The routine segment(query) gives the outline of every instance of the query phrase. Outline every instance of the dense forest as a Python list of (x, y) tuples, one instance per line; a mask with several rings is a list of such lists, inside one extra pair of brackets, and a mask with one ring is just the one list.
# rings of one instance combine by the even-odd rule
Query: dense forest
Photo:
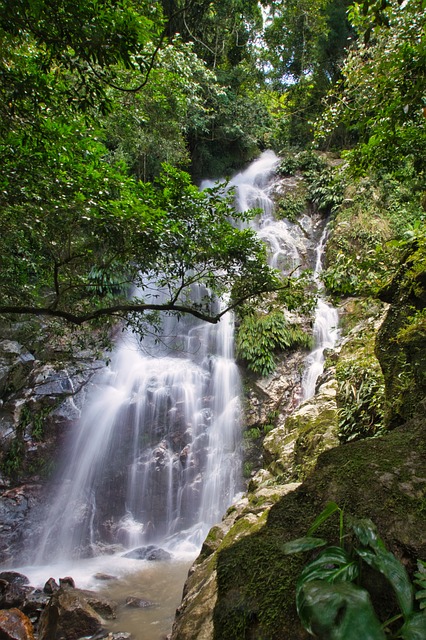
[(1, 62), (1, 203), (2, 315), (22, 313), (48, 316), (79, 324), (120, 317), (142, 326), (145, 313), (157, 311), (158, 302), (150, 298), (129, 300), (129, 292), (147, 279), (160, 278), (169, 291), (162, 308), (203, 315), (203, 309), (186, 308), (184, 293), (193, 282), (206, 282), (214, 293), (232, 291), (232, 305), (283, 285), (265, 266), (263, 250), (248, 231), (240, 232), (228, 223), (231, 202), (220, 200), (220, 189), (200, 194), (193, 183), (202, 177), (224, 177), (268, 147), (282, 154), (292, 149), (344, 150), (345, 168), (318, 186), (331, 207), (348, 180), (363, 185), (368, 207), (381, 206), (388, 211), (388, 238), (397, 244), (382, 243), (378, 229), (365, 238), (341, 238), (350, 245), (361, 240), (364, 255), (356, 257), (340, 248), (327, 274), (327, 285), (338, 294), (378, 286), (377, 278), (388, 277), (408, 239), (422, 241), (422, 217), (424, 213), (424, 15), (421, 2), (366, 2), (349, 6), (344, 2), (193, 2), (174, 3), (1, 2), (2, 57)]
[[(424, 436), (426, 255), (426, 80), (426, 0), (215, 0), (53, 0), (0, 0), (0, 266), (0, 325), (4, 336), (34, 343), (42, 326), (40, 354), (59, 345), (71, 361), (75, 351), (88, 347), (99, 354), (111, 345), (116, 327), (128, 326), (141, 334), (161, 331), (161, 315), (191, 316), (216, 325), (230, 308), (238, 317), (237, 351), (251, 375), (267, 376), (274, 368), (273, 352), (278, 351), (281, 310), (310, 314), (313, 303), (310, 273), (283, 275), (268, 265), (265, 245), (247, 223), (258, 211), (238, 212), (226, 179), (270, 148), (280, 157), (280, 175), (303, 175), (303, 189), (281, 203), (280, 215), (293, 220), (308, 206), (331, 225), (322, 280), (332, 299), (361, 313), (385, 302), (391, 309), (379, 333), (376, 351), (382, 374), (368, 360), (336, 366), (340, 393), (340, 443), (354, 443), (354, 457), (365, 438), (378, 442), (374, 455), (387, 457), (405, 438), (381, 447), (378, 437), (414, 420), (412, 447), (424, 452), (419, 423)], [(394, 555), (387, 551), (373, 524), (350, 524), (364, 563), (390, 581), (402, 612), (383, 629), (363, 596), (351, 591), (359, 563), (336, 546), (326, 548), (322, 563), (307, 565), (298, 586), (298, 611), (305, 629), (321, 638), (399, 638), (421, 640), (426, 637), (424, 608), (425, 564), (405, 563), (412, 579), (416, 568), (422, 607), (412, 605), (412, 586)], [(246, 577), (241, 577), (240, 602), (234, 602), (226, 567), (242, 566), (253, 553), (248, 544), (234, 560), (226, 545), (218, 562), (219, 603), (215, 611), (215, 640), (283, 637), (271, 628), (286, 615), (265, 603), (268, 621), (242, 597)], [(325, 543), (314, 532), (340, 514), (340, 543), (343, 535), (343, 509), (333, 501), (319, 517), (321, 499), (311, 498), (291, 554), (315, 550)], [(1, 473), (17, 486), (22, 480), (19, 435), (2, 448)], [(349, 603), (344, 625), (317, 618), (312, 612), (322, 598)], [(353, 611), (360, 612), (366, 635), (349, 635)], [(272, 512), (270, 525), (282, 528), (297, 507), (289, 502), (289, 515)], [(261, 541), (266, 554), (278, 553), (270, 532)], [(308, 346), (308, 338), (294, 329), (290, 346)], [(318, 486), (327, 485), (327, 460), (319, 465)], [(194, 285), (204, 286), (204, 299), (194, 301), (189, 293)], [(199, 188), (203, 178), (219, 181), (205, 191)], [(228, 302), (224, 309), (211, 304), (220, 296)], [(13, 392), (0, 378), (4, 399)], [(303, 581), (321, 590), (306, 590)], [(260, 333), (274, 335), (260, 342)], [(327, 593), (317, 586), (325, 579)], [(256, 352), (243, 346), (256, 343)], [(344, 586), (331, 591), (334, 581)]]

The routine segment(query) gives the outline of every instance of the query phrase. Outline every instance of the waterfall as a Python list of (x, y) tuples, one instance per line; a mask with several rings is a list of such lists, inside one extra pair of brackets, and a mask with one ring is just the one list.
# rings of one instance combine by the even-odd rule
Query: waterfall
[[(242, 486), (240, 446), (241, 440), (241, 383), (233, 352), (234, 331), (232, 314), (226, 314), (217, 325), (202, 323), (190, 317), (177, 320), (166, 316), (162, 329), (161, 342), (146, 335), (142, 341), (136, 336), (126, 333), (117, 345), (110, 364), (97, 378), (67, 451), (60, 487), (50, 505), (38, 546), (37, 562), (41, 564), (70, 557), (95, 556), (120, 545), (130, 549), (151, 542), (172, 550), (184, 539), (199, 548), (212, 524), (218, 522)], [(254, 206), (263, 208), (265, 220), (271, 216), (272, 202), (266, 190), (279, 158), (271, 152), (266, 152), (246, 170), (237, 174), (231, 182), (236, 188), (236, 205), (241, 211)], [(204, 290), (194, 289), (193, 295), (202, 298)]]
[(324, 289), (320, 277), (322, 270), (322, 263), (328, 231), (327, 226), (323, 230), (322, 235), (316, 249), (316, 262), (314, 272), (314, 280), (316, 284), (318, 293), (318, 299), (315, 313), (313, 329), (314, 347), (312, 351), (308, 356), (306, 360), (306, 365), (302, 381), (302, 401), (309, 399), (315, 394), (315, 388), (317, 380), (322, 373), (325, 359), (324, 354), (324, 350), (334, 348), (338, 337), (338, 312), (332, 305), (325, 300)]

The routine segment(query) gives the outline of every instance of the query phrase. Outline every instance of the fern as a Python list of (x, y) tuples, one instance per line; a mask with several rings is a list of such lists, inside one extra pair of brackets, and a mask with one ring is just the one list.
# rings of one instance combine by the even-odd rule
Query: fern
[(239, 328), (236, 342), (237, 354), (239, 358), (245, 361), (249, 369), (255, 373), (265, 376), (273, 372), (276, 366), (274, 354), (279, 351), (300, 347), (305, 348), (311, 348), (313, 339), (297, 325), (289, 324), (281, 311), (275, 311), (268, 314), (248, 315), (244, 317)]

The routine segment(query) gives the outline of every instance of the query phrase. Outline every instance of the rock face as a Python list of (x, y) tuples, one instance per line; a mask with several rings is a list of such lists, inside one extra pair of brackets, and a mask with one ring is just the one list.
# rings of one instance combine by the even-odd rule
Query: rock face
[[(29, 529), (29, 520), (41, 500), (44, 481), (51, 473), (57, 458), (57, 454), (68, 431), (78, 419), (88, 386), (95, 369), (103, 366), (89, 355), (64, 367), (61, 363), (49, 364), (40, 361), (19, 342), (11, 340), (1, 340), (0, 345), (0, 433), (2, 444), (0, 455), (0, 487), (3, 491), (0, 500), (0, 562), (7, 562), (19, 554), (24, 536)], [(37, 525), (34, 521), (32, 535)]]
[[(418, 325), (412, 333), (414, 342), (406, 345), (400, 338), (402, 311), (398, 312), (391, 305), (384, 323), (380, 315), (354, 328), (337, 353), (328, 358), (329, 367), (318, 387), (316, 396), (302, 405), (290, 415), (276, 420), (277, 427), (264, 438), (264, 460), (266, 466), (251, 479), (246, 496), (228, 512), (222, 523), (212, 528), (200, 554), (189, 574), (182, 603), (177, 612), (171, 638), (175, 640), (257, 639), (261, 640), (306, 640), (310, 637), (300, 623), (295, 606), (295, 585), (304, 563), (313, 557), (309, 552), (290, 556), (283, 553), (283, 543), (305, 536), (311, 524), (329, 501), (335, 501), (344, 511), (344, 517), (367, 517), (374, 522), (386, 546), (406, 568), (412, 578), (417, 559), (426, 559), (425, 495), (426, 489), (426, 443), (425, 390), (417, 359), (423, 352), (415, 347), (419, 339)], [(373, 367), (375, 377), (377, 362), (374, 358), (374, 337), (378, 332), (376, 351), (382, 366), (387, 389), (389, 425), (395, 428), (378, 437), (362, 439), (339, 445), (339, 407), (343, 401), (335, 374), (350, 369), (354, 362), (367, 369)], [(374, 608), (383, 622), (399, 612), (392, 589), (386, 581), (370, 577), (367, 572), (362, 575), (362, 585), (369, 589)], [(413, 386), (405, 404), (394, 379), (401, 352), (388, 356), (387, 345), (404, 351), (404, 358), (411, 368), (410, 381)], [(339, 540), (338, 517), (325, 521), (315, 534), (336, 545)], [(284, 484), (298, 479), (304, 483)], [(393, 400), (399, 409), (392, 410)]]
[[(275, 491), (277, 499), (270, 509), (266, 510), (258, 488), (246, 498), (248, 504), (258, 503), (261, 514), (240, 513), (223, 537), (218, 534), (227, 523), (226, 517), (219, 530), (215, 526), (210, 533), (207, 542), (188, 579), (182, 604), (178, 611), (172, 634), (172, 640), (227, 638), (255, 638), (304, 640), (310, 637), (300, 625), (294, 602), (295, 584), (306, 557), (283, 555), (283, 543), (303, 536), (328, 501), (333, 500), (346, 509), (345, 513), (373, 519), (388, 548), (412, 571), (417, 558), (426, 558), (426, 530), (422, 513), (426, 483), (426, 426), (423, 421), (405, 425), (380, 439), (365, 440), (336, 447), (319, 456), (316, 468), (302, 485), (290, 487), (291, 491), (280, 497), (278, 493), (286, 487), (269, 485), (270, 492)], [(379, 584), (379, 591), (374, 593), (374, 603), (387, 618), (396, 610), (391, 594)], [(337, 544), (339, 526), (337, 519), (324, 525), (318, 534)]]

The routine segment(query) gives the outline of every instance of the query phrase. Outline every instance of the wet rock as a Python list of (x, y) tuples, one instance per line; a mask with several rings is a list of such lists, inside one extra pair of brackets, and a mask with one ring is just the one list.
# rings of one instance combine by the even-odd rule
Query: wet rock
[(0, 611), (0, 637), (4, 640), (34, 640), (34, 633), (33, 626), (29, 618), (24, 613), (13, 607), (12, 609)]
[(12, 584), (29, 585), (29, 581), (28, 577), (20, 573), (13, 571), (4, 571), (0, 573), (0, 580), (4, 580)]
[(153, 545), (149, 545), (145, 547), (141, 547), (134, 549), (123, 556), (127, 558), (134, 559), (153, 561), (160, 561), (167, 560), (171, 559), (172, 555), (164, 549), (157, 547)]
[(28, 593), (24, 603), (21, 608), (24, 613), (31, 618), (36, 620), (40, 617), (41, 613), (48, 603), (51, 596), (38, 589)]
[(77, 640), (85, 636), (91, 636), (101, 630), (103, 621), (101, 617), (87, 601), (87, 599), (79, 589), (61, 588), (53, 594), (47, 606), (44, 610), (40, 618), (38, 630), (39, 640), (50, 640), (63, 637), (69, 640)]
[(75, 582), (73, 578), (69, 576), (65, 576), (67, 577), (61, 578), (59, 580), (59, 586), (62, 587), (68, 587), (75, 588)]
[(101, 596), (95, 592), (87, 590), (77, 590), (86, 600), (89, 605), (101, 616), (105, 619), (115, 619), (116, 617), (117, 603), (114, 601)]
[(158, 606), (158, 604), (153, 602), (152, 601), (137, 597), (131, 596), (126, 598), (126, 605), (127, 607), (138, 608), (149, 608)]
[(33, 589), (32, 587), (18, 582), (9, 582), (1, 578), (0, 583), (0, 609), (10, 609), (16, 607), (22, 607), (28, 595)]
[(105, 581), (113, 581), (118, 579), (117, 576), (112, 575), (104, 573), (97, 573), (93, 576), (96, 580)]
[(9, 340), (4, 340), (0, 342), (0, 396), (8, 395), (22, 388), (25, 384), (27, 377), (33, 366), (35, 360), (34, 356), (27, 351), (24, 347), (17, 342)]
[(51, 577), (46, 582), (43, 589), (43, 593), (51, 595), (52, 594), (60, 588), (55, 579)]

